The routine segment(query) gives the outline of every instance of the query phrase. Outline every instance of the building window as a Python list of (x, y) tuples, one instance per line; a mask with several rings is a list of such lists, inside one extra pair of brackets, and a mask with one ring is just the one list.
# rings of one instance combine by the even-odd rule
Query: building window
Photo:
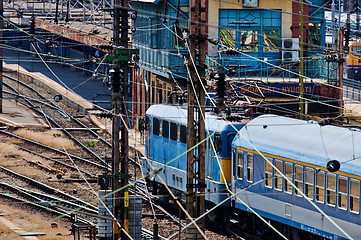
[[(287, 179), (285, 179), (285, 192), (290, 193), (292, 193), (293, 188), (291, 184), (290, 185), (289, 180), (291, 183), (293, 180), (293, 167), (292, 163), (285, 163), (285, 175)], [(287, 181), (288, 178), (289, 181)]]
[(335, 206), (336, 202), (336, 175), (327, 174), (327, 204), (334, 206)]
[(153, 134), (159, 136), (160, 134), (160, 122), (158, 118), (153, 118)]
[(241, 30), (240, 33), (240, 48), (242, 51), (253, 52), (258, 52), (258, 31), (254, 30), (245, 30), (247, 31)]
[[(283, 162), (278, 160), (276, 160), (275, 163), (275, 189), (282, 190), (283, 187), (282, 182), (283, 184), (283, 179), (281, 174), (278, 172), (283, 172)], [(280, 170), (278, 171), (276, 170)]]
[(325, 195), (325, 173), (322, 171), (318, 171), (320, 172), (316, 172), (316, 200), (321, 203), (324, 203), (325, 199), (323, 198), (325, 198), (324, 193)]
[(338, 205), (340, 209), (347, 210), (348, 206), (347, 204), (348, 192), (348, 185), (347, 178), (341, 177), (341, 175), (338, 179)]
[(301, 196), (302, 196), (301, 193), (303, 190), (303, 167), (301, 166), (297, 166), (296, 164), (295, 169), (295, 181), (294, 183), (296, 187), (295, 191), (296, 195)]
[(183, 125), (181, 125), (180, 128), (180, 142), (183, 143), (187, 143), (187, 127)]
[(350, 184), (350, 209), (352, 212), (359, 213), (360, 211), (360, 182), (356, 180), (351, 179)]
[(185, 49), (185, 43), (183, 39), (183, 35), (182, 28), (178, 25), (180, 24), (174, 24), (173, 27), (173, 31), (177, 34), (173, 34), (173, 48), (176, 49)]
[(279, 52), (280, 48), (279, 50), (280, 40), (279, 42), (280, 36), (280, 30), (276, 29), (267, 29), (269, 30), (264, 30), (264, 41), (263, 39), (264, 47), (264, 52)]
[(169, 138), (169, 121), (163, 120), (162, 123), (162, 136), (165, 138)]
[(178, 125), (175, 123), (171, 122), (170, 125), (170, 139), (176, 141), (177, 141), (178, 137)]
[(237, 153), (237, 177), (241, 179), (243, 179), (243, 167), (244, 169), (243, 165), (244, 167), (243, 162), (243, 152), (239, 151)]
[(265, 183), (266, 187), (272, 188), (273, 180), (273, 168), (271, 164), (269, 162), (273, 163), (272, 162), (272, 159), (268, 159), (268, 160), (269, 161), (265, 160)]
[(251, 154), (247, 154), (247, 181), (249, 182), (253, 182), (253, 164), (254, 166), (253, 159), (253, 155)]
[(305, 174), (305, 195), (309, 198), (313, 199), (314, 193), (314, 172), (315, 172), (313, 168), (310, 168), (306, 167)]
[(220, 45), (224, 48), (235, 48), (236, 36), (236, 30), (234, 29), (220, 29)]

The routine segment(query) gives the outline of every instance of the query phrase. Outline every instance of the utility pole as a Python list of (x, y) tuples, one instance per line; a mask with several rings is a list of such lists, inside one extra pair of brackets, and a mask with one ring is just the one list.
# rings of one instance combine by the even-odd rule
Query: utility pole
[(299, 94), (300, 100), (300, 119), (304, 119), (305, 117), (305, 112), (304, 91), (304, 78), (303, 80), (304, 72), (304, 15), (304, 4), (303, 6), (304, 0), (300, 0), (299, 2), (300, 6), (299, 25), (299, 42), (300, 46), (299, 59), (299, 86), (300, 96)]
[(58, 14), (59, 0), (56, 0), (56, 4), (55, 19), (54, 21), (57, 25), (58, 21)]
[(345, 30), (341, 29), (339, 31), (339, 50), (338, 65), (339, 83), (339, 114), (342, 115), (343, 113), (343, 105), (344, 107), (343, 100), (343, 74), (344, 56), (344, 46), (343, 39), (344, 31)]
[(356, 0), (356, 30), (359, 31), (360, 29), (360, 11), (359, 0)]
[[(3, 82), (3, 47), (0, 47), (0, 113), (3, 113), (3, 86), (2, 88)], [(4, 16), (3, 11), (3, 0), (0, 0), (0, 37), (1, 42), (3, 42), (3, 32), (4, 28), (3, 19)]]
[[(128, 43), (128, 4), (127, 0), (115, 0), (113, 8), (113, 36), (115, 55), (111, 72), (112, 86), (113, 91), (112, 96), (112, 103), (114, 111), (112, 131), (113, 160), (112, 169), (112, 188), (113, 192), (116, 191), (113, 196), (113, 214), (119, 220), (122, 230), (118, 228), (118, 222), (114, 222), (113, 227), (113, 240), (118, 240), (119, 236), (123, 239), (127, 239), (127, 236), (124, 231), (128, 232), (128, 216), (129, 198), (128, 187), (119, 192), (118, 189), (127, 185), (129, 176), (128, 171), (128, 132), (127, 128), (128, 122), (127, 116), (128, 80), (128, 59), (124, 60), (119, 60), (119, 54), (124, 54), (124, 52), (120, 52), (122, 49), (127, 51)], [(120, 121), (120, 116), (122, 116), (122, 124)], [(119, 139), (119, 133), (121, 133), (120, 140)]]
[[(205, 139), (205, 123), (203, 118), (205, 115), (205, 95), (204, 86), (206, 85), (205, 78), (205, 51), (207, 48), (207, 31), (206, 27), (207, 19), (207, 0), (190, 0), (190, 19), (189, 26), (190, 58), (188, 61), (189, 67), (188, 86), (188, 132), (187, 149), (191, 149), (194, 145), (199, 143)], [(192, 150), (187, 152), (187, 180), (186, 191), (187, 211), (193, 219), (198, 217), (205, 212), (205, 141), (197, 147), (198, 153)], [(186, 229), (186, 239), (203, 239), (203, 238), (197, 227), (194, 224)], [(202, 219), (196, 222), (202, 231), (204, 230), (205, 221), (203, 217)], [(187, 219), (188, 224), (192, 219)]]

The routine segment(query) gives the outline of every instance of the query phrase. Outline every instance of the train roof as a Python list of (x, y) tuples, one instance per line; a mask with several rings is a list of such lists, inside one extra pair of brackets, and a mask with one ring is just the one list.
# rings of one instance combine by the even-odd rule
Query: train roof
[[(177, 106), (161, 104), (156, 104), (158, 105), (153, 105), (147, 110), (146, 114), (150, 116), (170, 120), (168, 121), (179, 123), (177, 124), (187, 125), (187, 107), (183, 106)], [(243, 127), (244, 123), (242, 122), (230, 122), (223, 119), (217, 115), (213, 113), (206, 112), (205, 128), (214, 131), (222, 131), (226, 129), (233, 129), (232, 123), (238, 130), (242, 124)]]
[(361, 131), (357, 129), (350, 129), (328, 125), (326, 126), (320, 126), (316, 121), (307, 121), (279, 116), (273, 115), (263, 115), (251, 121), (239, 131), (232, 144), (233, 146), (240, 146), (249, 149), (310, 164), (325, 168), (327, 164), (330, 160), (338, 160), (341, 164), (340, 172), (343, 172), (360, 176), (361, 172)]

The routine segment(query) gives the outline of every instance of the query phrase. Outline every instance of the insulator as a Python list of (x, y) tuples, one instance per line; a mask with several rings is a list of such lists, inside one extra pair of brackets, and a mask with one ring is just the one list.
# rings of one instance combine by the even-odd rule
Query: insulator
[(30, 24), (30, 28), (29, 33), (34, 35), (35, 33), (35, 17), (33, 17), (35, 16), (31, 17), (29, 24)]
[(322, 119), (317, 123), (321, 126), (330, 125), (333, 121), (333, 119), (328, 118), (326, 119)]
[(327, 167), (328, 171), (333, 172), (335, 172), (339, 170), (340, 168), (340, 162), (336, 160), (332, 160), (327, 163)]
[(134, 12), (131, 14), (131, 18), (132, 20), (136, 20), (137, 18), (137, 12)]
[(114, 68), (116, 69), (111, 69), (110, 72), (111, 76), (112, 88), (114, 92), (119, 92), (120, 90), (121, 81), (123, 77), (123, 73), (122, 75), (121, 72), (119, 68)]

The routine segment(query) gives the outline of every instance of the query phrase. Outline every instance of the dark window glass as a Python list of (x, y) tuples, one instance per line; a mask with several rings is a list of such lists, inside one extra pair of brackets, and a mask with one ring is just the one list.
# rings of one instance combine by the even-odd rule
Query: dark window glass
[(336, 175), (332, 174), (327, 174), (327, 204), (334, 206), (336, 205)]
[(254, 164), (253, 159), (253, 155), (251, 154), (247, 154), (247, 181), (249, 182), (253, 182), (253, 166)]
[(187, 142), (187, 127), (183, 125), (181, 125), (180, 128), (180, 142), (185, 143)]
[(355, 180), (351, 180), (350, 183), (350, 210), (355, 213), (359, 213), (360, 212), (359, 208), (360, 204), (360, 185), (359, 181)]
[[(278, 160), (275, 160), (275, 167), (277, 170), (275, 170), (275, 189), (279, 190), (283, 190), (283, 178), (281, 174), (282, 172), (283, 174), (283, 162)], [(278, 169), (280, 171), (277, 171)]]
[(273, 168), (271, 164), (269, 162), (273, 163), (272, 162), (272, 159), (267, 159), (270, 161), (265, 160), (265, 185), (268, 187), (272, 188), (273, 184), (272, 185), (273, 181)]
[(214, 136), (214, 141), (215, 149), (216, 153), (220, 154), (221, 152), (222, 143), (221, 141), (221, 137), (220, 133), (215, 133)]
[(169, 122), (165, 120), (163, 120), (162, 125), (162, 135), (164, 138), (168, 138), (169, 136)]
[(339, 185), (338, 192), (338, 204), (339, 208), (344, 209), (342, 210), (347, 210), (348, 208), (347, 200), (348, 198), (348, 185), (347, 178), (339, 177), (338, 182), (338, 187)]
[(244, 166), (243, 161), (243, 152), (238, 151), (238, 157), (237, 170), (237, 174), (238, 178), (243, 179), (243, 166), (244, 168), (243, 164)]
[(316, 171), (316, 200), (319, 202), (324, 203), (325, 199), (324, 192), (325, 194), (325, 173), (322, 171)]
[(159, 137), (160, 131), (160, 123), (159, 119), (155, 118), (153, 118), (153, 133), (154, 135), (158, 135)]
[(236, 135), (236, 133), (232, 133), (228, 134), (228, 152), (231, 152), (232, 142), (234, 138)]
[(285, 161), (285, 168), (284, 173), (286, 177), (284, 183), (285, 187), (284, 188), (285, 192), (290, 193), (294, 192), (293, 191), (293, 188), (291, 184), (286, 179), (286, 178), (292, 182), (293, 180), (293, 165), (290, 163), (286, 163)]
[(172, 123), (171, 121), (170, 126), (170, 139), (176, 141), (177, 141), (178, 129), (178, 125), (176, 123)]

